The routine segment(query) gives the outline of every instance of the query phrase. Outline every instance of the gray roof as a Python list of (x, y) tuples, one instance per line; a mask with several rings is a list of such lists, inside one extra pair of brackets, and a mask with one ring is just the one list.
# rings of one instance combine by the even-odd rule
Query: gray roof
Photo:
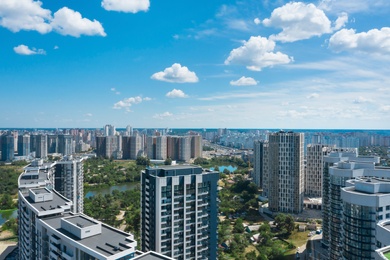
[[(54, 199), (40, 202), (34, 202), (34, 200), (30, 197), (28, 193), (24, 193), (25, 198), (27, 202), (31, 204), (32, 208), (36, 209), (37, 212), (48, 212), (51, 210), (59, 209), (64, 206), (69, 207), (72, 203), (71, 201), (62, 196), (55, 192), (51, 192), (53, 193), (53, 198)], [(46, 189), (31, 189), (35, 192), (36, 191), (44, 193), (48, 193)]]
[[(127, 244), (135, 242), (129, 238), (131, 235), (122, 231), (113, 228), (107, 225), (102, 223), (101, 228), (101, 233), (93, 236), (82, 239), (77, 237), (71, 233), (61, 228), (61, 219), (71, 217), (76, 215), (68, 214), (64, 214), (64, 215), (52, 217), (44, 218), (41, 219), (42, 221), (57, 231), (59, 236), (65, 236), (69, 239), (81, 244), (85, 247), (97, 252), (105, 256), (111, 256), (125, 250), (131, 249)], [(84, 215), (80, 215), (84, 218), (88, 219), (88, 217)], [(80, 220), (80, 217), (78, 217), (75, 221)], [(135, 248), (132, 249), (135, 251)]]

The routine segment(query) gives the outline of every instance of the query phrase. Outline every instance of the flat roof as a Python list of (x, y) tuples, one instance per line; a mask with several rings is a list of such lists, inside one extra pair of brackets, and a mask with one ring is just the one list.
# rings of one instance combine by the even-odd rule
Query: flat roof
[[(24, 196), (28, 203), (30, 203), (32, 207), (33, 208), (38, 212), (49, 212), (50, 210), (59, 209), (63, 206), (67, 206), (71, 205), (71, 201), (61, 196), (55, 192), (51, 192), (53, 193), (53, 199), (51, 200), (38, 202), (34, 202), (34, 201), (29, 195), (29, 193), (23, 193)], [(46, 189), (42, 188), (38, 188), (40, 189), (30, 189), (35, 193), (37, 192), (36, 191), (44, 193), (48, 193)]]
[(132, 235), (119, 230), (113, 228), (101, 222), (101, 233), (96, 235), (81, 239), (69, 232), (62, 228), (61, 227), (61, 219), (65, 217), (68, 221), (70, 217), (75, 217), (74, 220), (80, 220), (80, 218), (88, 219), (88, 217), (84, 215), (75, 215), (69, 213), (62, 215), (53, 217), (41, 218), (41, 220), (53, 229), (59, 233), (56, 235), (61, 235), (65, 236), (69, 239), (81, 244), (85, 247), (97, 252), (105, 256), (111, 256), (121, 252), (132, 248), (134, 253), (136, 249), (131, 247), (127, 244), (136, 242), (135, 240), (130, 238)]
[(218, 173), (215, 171), (205, 170), (204, 171), (202, 167), (195, 165), (162, 165), (164, 166), (152, 167), (146, 168), (145, 173), (146, 173), (152, 176), (161, 177), (183, 176), (187, 175), (202, 174), (207, 174)]
[(73, 224), (77, 226), (87, 227), (96, 225), (99, 222), (93, 221), (90, 219), (83, 217), (79, 215), (76, 216), (67, 218), (66, 219), (66, 220)]

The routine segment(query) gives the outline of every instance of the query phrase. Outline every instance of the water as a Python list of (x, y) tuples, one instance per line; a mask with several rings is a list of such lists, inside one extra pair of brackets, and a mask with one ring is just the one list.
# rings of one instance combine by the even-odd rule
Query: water
[(129, 183), (107, 187), (93, 188), (87, 192), (84, 196), (85, 198), (89, 198), (98, 194), (104, 195), (109, 194), (110, 194), (115, 190), (124, 191), (137, 188), (137, 187), (139, 183), (137, 182), (132, 182), (134, 183)]
[[(233, 171), (237, 170), (237, 167), (234, 167), (230, 165), (228, 166), (218, 166), (219, 170), (219, 172), (222, 172), (226, 169), (230, 171), (231, 172), (235, 172)], [(214, 169), (214, 167), (212, 167), (209, 169), (213, 171)]]
[(0, 213), (0, 225), (2, 225), (9, 219), (18, 217), (17, 216), (17, 210), (15, 209), (16, 210), (2, 211)]

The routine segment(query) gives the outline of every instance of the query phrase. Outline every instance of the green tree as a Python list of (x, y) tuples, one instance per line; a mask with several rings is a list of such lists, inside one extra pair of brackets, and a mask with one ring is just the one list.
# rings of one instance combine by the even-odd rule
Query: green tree
[(150, 159), (146, 157), (140, 156), (138, 158), (137, 156), (136, 163), (137, 165), (148, 166), (150, 165)]
[(237, 218), (239, 219), (236, 219), (233, 230), (234, 233), (242, 233), (246, 230), (245, 229), (243, 225), (243, 220), (241, 218)]
[(171, 165), (172, 163), (172, 159), (169, 157), (164, 161), (164, 165)]

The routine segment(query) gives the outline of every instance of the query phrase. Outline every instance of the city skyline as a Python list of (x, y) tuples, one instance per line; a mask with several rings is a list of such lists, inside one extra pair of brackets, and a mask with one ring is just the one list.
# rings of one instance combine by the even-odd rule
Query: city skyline
[(3, 57), (0, 67), (0, 109), (7, 112), (0, 115), (0, 128), (44, 128), (101, 127), (106, 124), (112, 124), (120, 128), (130, 124), (136, 128), (234, 128), (287, 129), (389, 129), (389, 76), (386, 69), (390, 56), (390, 19), (387, 14), (390, 4), (386, 1), (355, 0), (342, 2), (331, 0), (296, 2), (282, 1), (172, 1), (167, 2), (145, 0), (123, 1), (116, 0), (74, 1), (61, 2), (50, 0), (21, 0), (16, 4), (11, 1), (1, 1), (0, 6), (0, 34)]

